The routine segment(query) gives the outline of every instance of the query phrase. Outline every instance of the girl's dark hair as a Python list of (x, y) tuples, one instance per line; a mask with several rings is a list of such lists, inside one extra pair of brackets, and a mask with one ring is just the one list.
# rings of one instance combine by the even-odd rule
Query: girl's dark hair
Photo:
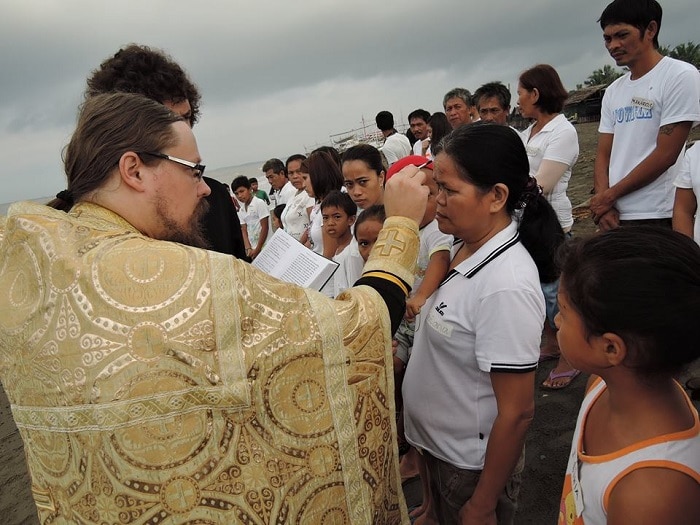
[[(176, 115), (163, 105), (141, 95), (126, 93), (112, 93), (90, 97), (81, 106), (75, 131), (63, 153), (64, 167), (67, 179), (67, 189), (47, 205), (67, 212), (74, 202), (79, 202), (103, 186), (118, 166), (121, 156), (127, 152), (162, 152), (177, 141), (173, 124), (184, 119)], [(155, 164), (164, 160), (155, 157), (143, 156), (142, 161), (147, 164)]]
[(347, 193), (337, 190), (333, 190), (327, 194), (321, 203), (320, 207), (322, 212), (324, 208), (333, 206), (343, 210), (349, 218), (357, 215), (357, 205)]
[(356, 220), (354, 225), (355, 233), (355, 238), (357, 235), (358, 226), (364, 222), (371, 220), (376, 220), (383, 224), (386, 219), (386, 215), (384, 205), (380, 204), (375, 204), (363, 210), (359, 215)]
[(618, 334), (633, 351), (626, 361), (627, 365), (646, 375), (675, 373), (700, 356), (700, 247), (691, 239), (679, 233), (663, 228), (651, 226), (623, 227), (585, 239), (574, 239), (561, 250), (559, 258), (562, 271), (561, 288), (571, 305), (581, 316), (587, 337), (598, 336), (608, 332)]
[(370, 170), (375, 171), (378, 177), (385, 169), (382, 160), (380, 151), (372, 145), (366, 144), (359, 144), (349, 148), (343, 153), (342, 158), (343, 163), (350, 161), (357, 160), (363, 161), (368, 166)]
[(561, 112), (568, 97), (568, 93), (562, 83), (561, 79), (556, 71), (551, 65), (543, 64), (539, 64), (521, 73), (519, 80), (520, 85), (525, 89), (531, 91), (536, 88), (539, 94), (539, 98), (535, 104), (543, 113), (554, 114)]
[(340, 190), (343, 184), (343, 178), (339, 167), (330, 154), (324, 151), (316, 151), (311, 153), (309, 157), (301, 162), (301, 171), (309, 174), (310, 181), (314, 192), (316, 201), (320, 203), (327, 194), (334, 190)]
[(511, 127), (488, 123), (479, 122), (457, 128), (442, 140), (433, 151), (434, 156), (442, 152), (453, 160), (462, 179), (476, 186), (486, 193), (497, 183), (505, 184), (509, 191), (505, 210), (513, 216), (517, 210), (521, 215), (519, 227), (520, 241), (530, 254), (537, 266), (541, 283), (555, 282), (559, 274), (555, 261), (555, 255), (565, 236), (554, 210), (541, 193), (535, 179), (529, 176), (529, 164), (525, 148), (518, 134)]
[(444, 137), (449, 134), (452, 130), (451, 126), (444, 112), (434, 112), (431, 116), (428, 122), (431, 128), (431, 150), (434, 156), (434, 151), (435, 145), (439, 144)]
[(282, 223), (281, 217), (284, 210), (286, 206), (285, 204), (281, 204), (277, 206), (273, 209), (273, 213), (276, 218)]

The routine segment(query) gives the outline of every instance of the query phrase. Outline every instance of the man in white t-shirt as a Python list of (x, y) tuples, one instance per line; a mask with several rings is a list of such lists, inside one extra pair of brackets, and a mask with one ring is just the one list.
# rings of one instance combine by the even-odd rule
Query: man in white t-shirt
[(430, 141), (428, 133), (428, 121), (431, 115), (429, 112), (423, 109), (417, 109), (408, 114), (408, 120), (411, 131), (416, 139), (412, 149), (414, 155), (425, 156)]
[(255, 259), (262, 249), (267, 239), (269, 231), (269, 212), (268, 207), (264, 201), (253, 194), (250, 182), (248, 178), (244, 176), (240, 176), (233, 180), (231, 187), (234, 194), (241, 204), (238, 214), (242, 226), (243, 236), (246, 248), (246, 253), (251, 259)]
[(297, 191), (289, 181), (285, 165), (280, 159), (272, 158), (265, 162), (262, 169), (271, 187), (271, 191), (269, 195), (270, 201), (270, 209), (274, 209), (277, 205), (286, 204), (293, 198)]
[(656, 0), (641, 0), (633, 4), (622, 0), (615, 0), (603, 11), (600, 20), (606, 47), (618, 66), (626, 66), (630, 71), (609, 86), (603, 98), (598, 146), (594, 169), (594, 184), (595, 192), (590, 205), (594, 220), (603, 232), (623, 224), (655, 223), (670, 227), (674, 193), (672, 168), (679, 158), (691, 127), (700, 120), (700, 73), (693, 65), (660, 55), (658, 48), (658, 35), (663, 11)]
[(382, 133), (385, 139), (384, 145), (379, 148), (384, 155), (389, 165), (391, 165), (399, 159), (412, 153), (410, 142), (406, 136), (399, 133), (394, 127), (394, 119), (392, 114), (388, 111), (381, 111), (375, 116), (376, 125)]

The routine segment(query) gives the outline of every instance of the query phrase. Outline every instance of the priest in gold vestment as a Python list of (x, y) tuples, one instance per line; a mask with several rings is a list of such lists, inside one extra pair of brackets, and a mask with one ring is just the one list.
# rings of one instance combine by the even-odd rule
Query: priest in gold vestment
[(417, 221), (422, 216), (427, 189), (419, 185), (423, 175), (414, 167), (391, 180), (385, 197), (388, 218), (360, 282), (337, 300), (277, 280), (232, 257), (183, 244), (197, 244), (197, 222), (208, 187), (201, 179), (203, 168), (190, 127), (164, 106), (134, 94), (97, 95), (85, 103), (65, 157), (68, 187), (54, 208), (27, 203), (14, 204), (0, 226), (0, 375), (24, 443), (36, 506), (42, 523), (207, 524), (247, 523), (391, 524), (408, 522), (398, 473), (391, 351), (391, 325), (397, 325), (412, 276), (418, 248)]

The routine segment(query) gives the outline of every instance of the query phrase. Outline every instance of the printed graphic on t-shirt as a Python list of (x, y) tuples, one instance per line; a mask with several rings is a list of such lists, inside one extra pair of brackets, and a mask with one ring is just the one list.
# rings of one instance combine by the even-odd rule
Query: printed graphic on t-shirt
[(651, 100), (640, 97), (633, 97), (632, 100), (632, 104), (635, 106), (642, 107), (650, 110), (654, 107), (654, 102)]
[(560, 509), (558, 521), (558, 525), (585, 525), (582, 517), (577, 515), (576, 499), (572, 485), (572, 478), (570, 474), (566, 474), (560, 505)]
[(615, 124), (623, 124), (633, 122), (636, 120), (649, 120), (653, 118), (653, 107), (645, 107), (641, 105), (635, 105), (633, 101), (633, 105), (621, 107), (614, 110), (615, 120)]
[(441, 303), (441, 305), (435, 308), (435, 311), (431, 311), (428, 316), (427, 323), (430, 327), (439, 333), (446, 338), (451, 338), (453, 330), (453, 326), (449, 323), (445, 321), (434, 312), (436, 311), (442, 315), (444, 314), (439, 310), (440, 306), (444, 306), (444, 303)]

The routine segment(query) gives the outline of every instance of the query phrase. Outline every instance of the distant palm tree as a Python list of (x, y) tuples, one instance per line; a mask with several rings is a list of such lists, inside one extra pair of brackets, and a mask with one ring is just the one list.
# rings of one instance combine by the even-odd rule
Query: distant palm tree
[(669, 52), (667, 56), (680, 60), (685, 61), (693, 65), (700, 70), (700, 46), (691, 41), (678, 45)]
[(672, 49), (668, 46), (664, 45), (660, 45), (658, 48), (659, 53), (665, 56), (667, 56), (670, 54), (671, 50)]
[(618, 78), (623, 75), (623, 72), (607, 64), (601, 68), (594, 71), (589, 76), (583, 83), (587, 86), (592, 86), (602, 84), (608, 85)]

